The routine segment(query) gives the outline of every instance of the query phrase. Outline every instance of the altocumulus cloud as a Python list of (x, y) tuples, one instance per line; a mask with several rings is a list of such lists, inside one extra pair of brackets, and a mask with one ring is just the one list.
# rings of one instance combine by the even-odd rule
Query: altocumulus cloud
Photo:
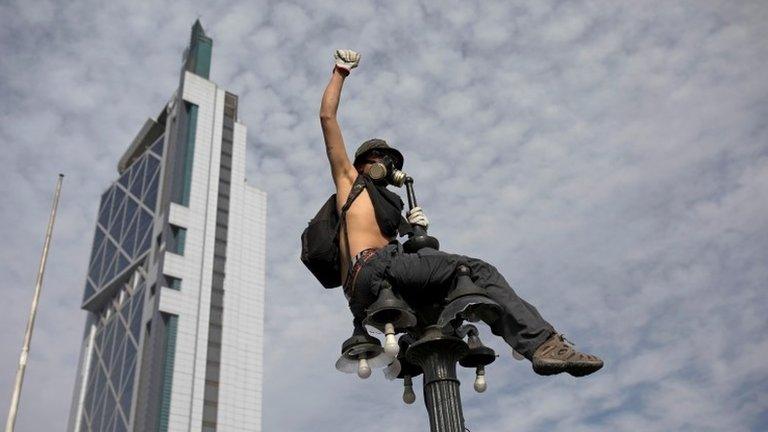
[(332, 49), (349, 46), (364, 55), (346, 86), (339, 116), (350, 151), (370, 136), (384, 137), (403, 150), (419, 196), (446, 250), (479, 256), (496, 264), (521, 294), (581, 347), (604, 355), (607, 368), (587, 379), (537, 377), (488, 334), (485, 338), (502, 356), (489, 369), (489, 391), (479, 396), (463, 385), (467, 425), (473, 430), (759, 431), (768, 429), (768, 294), (768, 85), (767, 8), (762, 2), (457, 2), (316, 2), (122, 3), (118, 2), (5, 2), (0, 5), (0, 111), (1, 273), (4, 280), (0, 366), (0, 405), (7, 406), (55, 174), (68, 173), (23, 398), (19, 430), (60, 430), (67, 417), (84, 314), (78, 309), (99, 194), (115, 176), (114, 164), (146, 117), (155, 113), (175, 88), (181, 53), (191, 24), (198, 15), (214, 40), (213, 80), (241, 95), (241, 120), (249, 126), (249, 180), (269, 193), (268, 284), (264, 427), (265, 431), (354, 430), (373, 419), (369, 431), (426, 430), (424, 407), (402, 405), (399, 387), (378, 375), (365, 382), (332, 370), (341, 341), (349, 335), (349, 318), (341, 293), (323, 291), (298, 261), (298, 235), (331, 188), (317, 116), (320, 95), (328, 77)]

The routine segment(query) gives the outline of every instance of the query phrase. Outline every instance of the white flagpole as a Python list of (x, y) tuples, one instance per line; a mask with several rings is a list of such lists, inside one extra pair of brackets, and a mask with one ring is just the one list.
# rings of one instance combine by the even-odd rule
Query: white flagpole
[(13, 432), (15, 427), (16, 418), (18, 411), (21, 390), (23, 382), (25, 370), (27, 363), (30, 346), (43, 279), (44, 272), (48, 254), (56, 212), (58, 205), (62, 182), (64, 175), (59, 174), (48, 224), (41, 258), (37, 275), (34, 295), (28, 320), (22, 349), (19, 361), (12, 398), (5, 430), (5, 432)]

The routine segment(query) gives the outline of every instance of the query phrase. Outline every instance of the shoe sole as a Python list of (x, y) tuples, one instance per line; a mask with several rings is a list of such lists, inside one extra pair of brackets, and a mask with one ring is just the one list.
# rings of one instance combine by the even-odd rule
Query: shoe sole
[(603, 363), (601, 362), (598, 364), (589, 363), (585, 364), (572, 364), (572, 366), (565, 371), (575, 377), (582, 377), (593, 373), (599, 370), (603, 367)]
[(559, 374), (567, 371), (568, 366), (568, 362), (562, 361), (540, 360), (533, 364), (533, 368), (534, 372), (540, 375), (547, 376)]
[(555, 361), (551, 362), (545, 361), (540, 361), (533, 365), (534, 372), (540, 375), (549, 376), (565, 372), (575, 377), (582, 377), (598, 371), (603, 367), (603, 363), (591, 363), (573, 362)]

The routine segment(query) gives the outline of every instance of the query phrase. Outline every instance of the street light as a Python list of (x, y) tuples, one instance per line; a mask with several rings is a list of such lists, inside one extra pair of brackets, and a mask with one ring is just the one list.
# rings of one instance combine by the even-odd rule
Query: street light
[[(384, 348), (378, 339), (371, 336), (363, 329), (358, 329), (342, 346), (342, 355), (335, 365), (338, 370), (349, 373), (357, 371), (360, 378), (368, 378), (371, 368), (386, 367), (384, 373), (387, 380), (402, 379), (404, 387), (403, 402), (411, 405), (416, 399), (412, 386), (412, 378), (423, 373), (423, 389), (426, 408), (429, 416), (431, 432), (465, 432), (459, 387), (460, 383), (456, 374), (456, 363), (476, 370), (474, 387), (477, 392), (486, 391), (485, 367), (496, 359), (495, 352), (482, 344), (476, 327), (464, 321), (492, 323), (499, 318), (504, 309), (472, 281), (469, 267), (462, 264), (457, 266), (452, 286), (434, 293), (448, 293), (445, 297), (410, 299), (404, 299), (399, 295), (397, 287), (383, 280), (376, 300), (367, 309), (363, 324), (376, 328), (385, 335)], [(425, 247), (437, 249), (440, 243), (421, 227), (414, 226), (415, 235), (403, 245), (407, 252), (413, 252)], [(411, 177), (405, 179), (410, 207), (417, 206)], [(397, 334), (403, 334), (398, 341)]]

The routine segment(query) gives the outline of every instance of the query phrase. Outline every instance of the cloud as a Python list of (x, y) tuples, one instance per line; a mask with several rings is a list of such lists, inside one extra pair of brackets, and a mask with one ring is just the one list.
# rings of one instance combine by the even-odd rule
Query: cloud
[(757, 431), (766, 429), (767, 339), (768, 179), (768, 55), (765, 5), (758, 2), (734, 4), (696, 3), (539, 2), (528, 5), (494, 2), (244, 2), (151, 4), (76, 2), (15, 2), (0, 4), (0, 115), (1, 271), (6, 287), (0, 323), (3, 327), (0, 386), (11, 388), (56, 173), (67, 173), (22, 403), (19, 430), (59, 430), (67, 417), (84, 317), (79, 305), (99, 194), (114, 179), (116, 162), (146, 117), (153, 116), (174, 91), (190, 25), (199, 14), (215, 44), (211, 79), (240, 96), (240, 118), (248, 127), (248, 179), (269, 194), (264, 403), (265, 431), (354, 430), (364, 423), (371, 432), (427, 429), (421, 394), (413, 407), (401, 404), (401, 387), (376, 375), (367, 382), (332, 370), (351, 323), (341, 293), (323, 290), (298, 261), (300, 231), (332, 190), (317, 114), (335, 47), (360, 50), (363, 62), (346, 82), (339, 115), (349, 152), (373, 135), (386, 138), (406, 154), (406, 170), (416, 178), (416, 192), (445, 250), (482, 257), (496, 265), (519, 292), (580, 346), (606, 358), (606, 369), (588, 379), (534, 377), (527, 363), (513, 362), (505, 345), (488, 333), (483, 337), (502, 357), (488, 368), (489, 390), (480, 396), (471, 392), (471, 371), (461, 371), (465, 415), (471, 430)]

